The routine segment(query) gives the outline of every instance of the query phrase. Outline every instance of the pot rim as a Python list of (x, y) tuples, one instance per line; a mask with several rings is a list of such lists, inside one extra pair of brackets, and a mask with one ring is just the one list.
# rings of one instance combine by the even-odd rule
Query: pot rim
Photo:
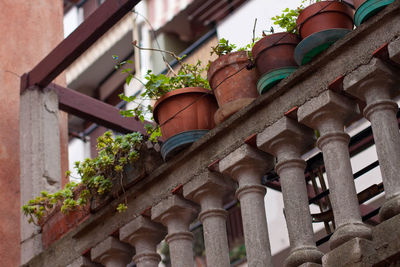
[[(353, 13), (354, 15), (354, 9), (353, 9), (347, 4), (340, 2), (334, 1), (330, 0), (332, 1), (323, 1), (314, 3), (310, 5), (301, 11), (296, 21), (296, 23), (298, 30), (299, 35), (301, 36), (301, 30), (304, 24), (310, 19), (320, 14), (330, 12), (336, 12), (344, 14), (348, 17), (350, 18), (354, 25)], [(315, 6), (322, 6), (323, 10), (321, 12), (321, 9), (311, 12), (311, 14), (306, 14), (309, 12), (305, 12), (313, 8), (315, 8)]]
[(186, 88), (182, 88), (171, 90), (173, 91), (168, 92), (159, 98), (156, 102), (153, 107), (153, 115), (154, 121), (158, 124), (159, 124), (157, 114), (157, 109), (160, 105), (163, 102), (167, 99), (177, 95), (179, 95), (191, 93), (196, 93), (213, 95), (213, 94), (212, 90), (210, 90), (200, 87), (184, 87)]
[(207, 77), (211, 85), (213, 77), (219, 71), (227, 66), (238, 63), (250, 63), (250, 59), (248, 57), (247, 51), (235, 51), (237, 52), (232, 52), (225, 55), (223, 55), (219, 57), (211, 63), (209, 68), (207, 72)]
[[(278, 33), (270, 34), (256, 42), (252, 49), (252, 53), (254, 60), (262, 53), (266, 50), (272, 47), (282, 45), (296, 45), (300, 42), (300, 38), (297, 34), (285, 32), (280, 32)], [(281, 36), (282, 35), (284, 36), (280, 39), (271, 44), (269, 44), (270, 40), (271, 39), (275, 37)]]

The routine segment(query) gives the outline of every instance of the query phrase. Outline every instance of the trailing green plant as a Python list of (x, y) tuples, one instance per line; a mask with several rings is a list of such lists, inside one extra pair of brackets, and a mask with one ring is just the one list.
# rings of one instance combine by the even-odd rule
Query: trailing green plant
[[(282, 28), (285, 29), (285, 32), (298, 34), (297, 29), (296, 21), (298, 17), (301, 12), (305, 8), (304, 4), (308, 1), (309, 5), (316, 2), (320, 2), (322, 0), (302, 0), (300, 6), (296, 7), (295, 9), (285, 8), (280, 15), (275, 15), (277, 16), (270, 18), (274, 21), (274, 25), (277, 25)], [(272, 31), (273, 33), (273, 29), (272, 27)]]
[[(37, 224), (45, 216), (55, 209), (59, 207), (63, 213), (67, 213), (71, 211), (87, 205), (91, 198), (97, 196), (105, 196), (110, 193), (115, 183), (120, 182), (123, 190), (122, 180), (124, 168), (127, 164), (136, 162), (140, 156), (139, 151), (144, 139), (141, 134), (136, 132), (124, 135), (113, 137), (111, 131), (108, 131), (97, 139), (97, 144), (98, 156), (92, 159), (88, 158), (81, 162), (77, 161), (74, 166), (81, 180), (81, 183), (70, 182), (63, 189), (53, 193), (42, 191), (40, 196), (28, 201), (28, 203), (21, 208), (25, 216), (29, 217), (28, 222)], [(125, 211), (127, 202), (124, 198), (124, 202), (119, 204), (117, 208), (119, 212)], [(70, 176), (71, 172), (67, 171), (66, 175)]]

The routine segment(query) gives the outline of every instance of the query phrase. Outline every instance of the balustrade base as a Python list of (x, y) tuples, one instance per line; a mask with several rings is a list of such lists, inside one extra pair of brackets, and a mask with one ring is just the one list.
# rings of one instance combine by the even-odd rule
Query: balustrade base
[(400, 214), (400, 195), (398, 195), (394, 197), (385, 201), (379, 212), (379, 217), (380, 217), (382, 221), (389, 219), (399, 214)]
[(397, 262), (400, 258), (400, 214), (387, 220), (376, 226), (373, 230), (373, 239), (375, 248), (378, 253), (374, 258), (374, 266), (399, 266), (397, 265), (389, 265)]
[(306, 262), (308, 263), (304, 263), (297, 267), (319, 267), (323, 266), (321, 264)]
[(372, 239), (372, 235), (371, 230), (369, 227), (362, 223), (349, 223), (340, 226), (336, 229), (334, 233), (330, 239), (330, 247), (332, 250), (336, 248), (350, 240), (351, 240), (355, 238), (360, 238), (368, 240)]
[[(309, 246), (311, 247), (302, 247), (294, 250), (290, 252), (288, 257), (285, 261), (284, 266), (287, 267), (297, 267), (301, 265), (302, 266), (307, 263), (314, 264), (317, 266), (321, 266), (320, 263), (322, 262), (321, 260), (324, 254), (322, 252), (318, 251), (316, 247), (314, 246), (315, 247)], [(305, 265), (308, 266), (315, 266), (313, 265)]]
[(371, 257), (375, 255), (376, 251), (372, 241), (362, 238), (353, 238), (347, 242), (331, 251), (323, 256), (322, 261), (324, 267), (336, 267), (340, 266), (357, 267), (372, 266)]

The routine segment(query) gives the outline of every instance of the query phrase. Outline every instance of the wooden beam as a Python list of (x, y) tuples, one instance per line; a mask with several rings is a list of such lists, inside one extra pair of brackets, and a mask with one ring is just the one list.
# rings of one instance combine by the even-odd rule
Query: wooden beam
[(27, 85), (22, 91), (31, 86), (35, 85), (44, 88), (48, 85), (96, 41), (135, 6), (141, 0), (107, 0), (88, 18), (73, 32), (65, 39), (40, 62), (29, 72)]
[[(86, 120), (91, 121), (108, 128), (122, 133), (139, 132), (145, 135), (147, 135), (144, 124), (134, 118), (128, 118), (124, 117), (119, 113), (119, 109), (113, 106), (68, 88), (65, 88), (53, 83), (48, 86), (48, 89), (55, 90), (58, 95), (59, 101), (59, 109)], [(152, 122), (144, 122), (148, 124)]]

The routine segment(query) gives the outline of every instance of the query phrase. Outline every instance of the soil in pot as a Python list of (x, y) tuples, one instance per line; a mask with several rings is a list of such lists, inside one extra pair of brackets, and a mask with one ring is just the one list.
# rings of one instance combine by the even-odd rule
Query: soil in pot
[(258, 41), (254, 46), (252, 50), (252, 54), (255, 60), (256, 68), (260, 77), (257, 84), (257, 89), (260, 94), (264, 93), (280, 81), (288, 76), (299, 67), (294, 58), (294, 52), (297, 45), (300, 41), (298, 35), (290, 33), (283, 32), (269, 35)]
[(173, 90), (162, 96), (155, 104), (153, 114), (155, 120), (161, 127), (162, 136), (165, 141), (161, 149), (164, 160), (167, 160), (198, 139), (215, 126), (213, 117), (218, 107), (214, 96), (211, 90), (198, 87), (191, 87)]
[(388, 5), (394, 2), (394, 0), (354, 0), (354, 5), (356, 9), (356, 12), (354, 18), (354, 22), (357, 27)]
[(233, 114), (254, 100), (258, 95), (256, 85), (258, 78), (257, 73), (255, 69), (248, 70), (246, 67), (250, 62), (246, 51), (238, 51), (221, 56), (213, 62), (211, 64), (207, 74), (210, 85), (213, 90), (218, 103), (219, 109), (215, 115), (215, 123), (219, 124)]
[(304, 9), (300, 14), (296, 22), (299, 33), (303, 39), (296, 48), (295, 53), (295, 60), (299, 65), (303, 65), (311, 61), (314, 57), (322, 52), (353, 29), (353, 18), (354, 10), (348, 5), (344, 3), (333, 1), (321, 1), (313, 4)]

